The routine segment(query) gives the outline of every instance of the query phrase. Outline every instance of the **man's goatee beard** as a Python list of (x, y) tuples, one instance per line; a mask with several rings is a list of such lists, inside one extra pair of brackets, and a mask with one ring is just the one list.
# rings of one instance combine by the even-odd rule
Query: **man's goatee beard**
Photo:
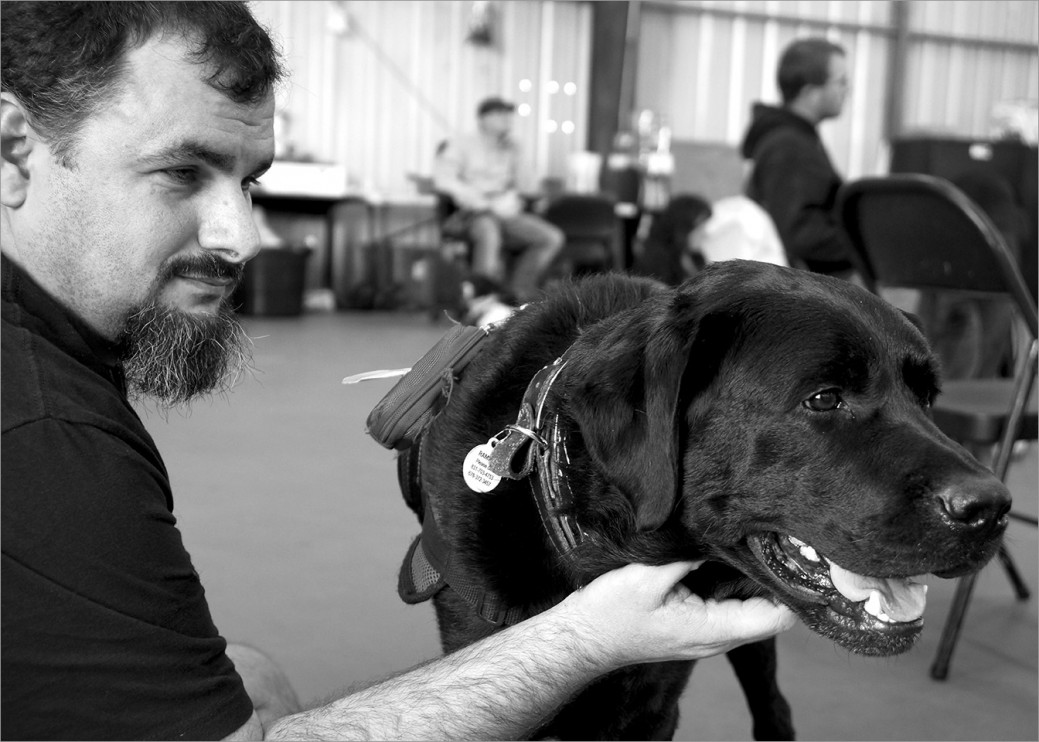
[(251, 343), (234, 312), (226, 305), (221, 306), (217, 315), (196, 316), (174, 308), (164, 307), (153, 302), (129, 316), (124, 333), (123, 368), (130, 398), (150, 397), (166, 408), (176, 407), (206, 393), (227, 391), (236, 383), (242, 371), (251, 365)]

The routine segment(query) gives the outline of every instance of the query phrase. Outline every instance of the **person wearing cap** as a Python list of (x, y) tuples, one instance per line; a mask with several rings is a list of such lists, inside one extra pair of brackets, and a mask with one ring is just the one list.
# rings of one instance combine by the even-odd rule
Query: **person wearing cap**
[[(472, 244), (472, 272), (504, 285), (521, 304), (535, 297), (547, 270), (564, 244), (564, 235), (558, 228), (524, 209), (519, 187), (523, 180), (520, 151), (511, 135), (512, 121), (515, 106), (499, 97), (491, 97), (482, 101), (477, 108), (477, 132), (449, 139), (439, 148), (434, 169), (435, 188), (453, 200), (459, 211), (452, 218), (458, 221)], [(517, 253), (512, 270), (506, 271), (505, 251)]]

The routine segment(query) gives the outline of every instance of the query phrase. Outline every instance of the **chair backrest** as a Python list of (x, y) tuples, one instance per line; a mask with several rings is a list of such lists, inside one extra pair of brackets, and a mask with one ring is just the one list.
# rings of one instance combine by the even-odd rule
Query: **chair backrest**
[(615, 210), (615, 200), (603, 195), (593, 194), (571, 194), (556, 196), (548, 203), (541, 215), (547, 221), (559, 227), (569, 239), (612, 239), (617, 233), (619, 222)]
[(1036, 308), (1028, 287), (1004, 238), (986, 214), (969, 198), (945, 179), (926, 175), (906, 174), (856, 180), (845, 184), (838, 195), (838, 206), (843, 224), (854, 248), (853, 258), (866, 284), (875, 292), (878, 285), (922, 289), (941, 289), (994, 294), (1010, 294), (1034, 337), (1039, 333)]
[(564, 193), (549, 200), (540, 216), (548, 222), (555, 225), (564, 233), (566, 240), (563, 250), (564, 263), (570, 263), (575, 274), (622, 268), (624, 264), (623, 249), (621, 241), (621, 223), (615, 209), (616, 201), (612, 198), (602, 194), (586, 194)]

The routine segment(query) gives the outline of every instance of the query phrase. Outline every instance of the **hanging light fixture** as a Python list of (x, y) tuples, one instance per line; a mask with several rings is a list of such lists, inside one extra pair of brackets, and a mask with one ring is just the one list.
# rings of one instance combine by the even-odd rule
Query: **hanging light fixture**
[(469, 20), (466, 40), (477, 46), (493, 46), (494, 42), (493, 25), (493, 8), (490, 0), (477, 0), (472, 3)]
[(345, 38), (350, 36), (352, 30), (351, 25), (351, 18), (347, 6), (346, 0), (335, 0), (329, 7), (326, 18), (326, 30), (333, 35)]

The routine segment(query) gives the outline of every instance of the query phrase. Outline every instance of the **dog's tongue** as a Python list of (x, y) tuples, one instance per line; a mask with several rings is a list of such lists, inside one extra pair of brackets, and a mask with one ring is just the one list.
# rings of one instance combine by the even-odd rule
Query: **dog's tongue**
[(880, 592), (881, 611), (894, 621), (905, 622), (916, 620), (922, 616), (925, 609), (927, 585), (902, 578), (879, 578), (862, 576), (845, 569), (830, 561), (830, 578), (836, 589), (853, 603), (868, 600), (872, 591)]

